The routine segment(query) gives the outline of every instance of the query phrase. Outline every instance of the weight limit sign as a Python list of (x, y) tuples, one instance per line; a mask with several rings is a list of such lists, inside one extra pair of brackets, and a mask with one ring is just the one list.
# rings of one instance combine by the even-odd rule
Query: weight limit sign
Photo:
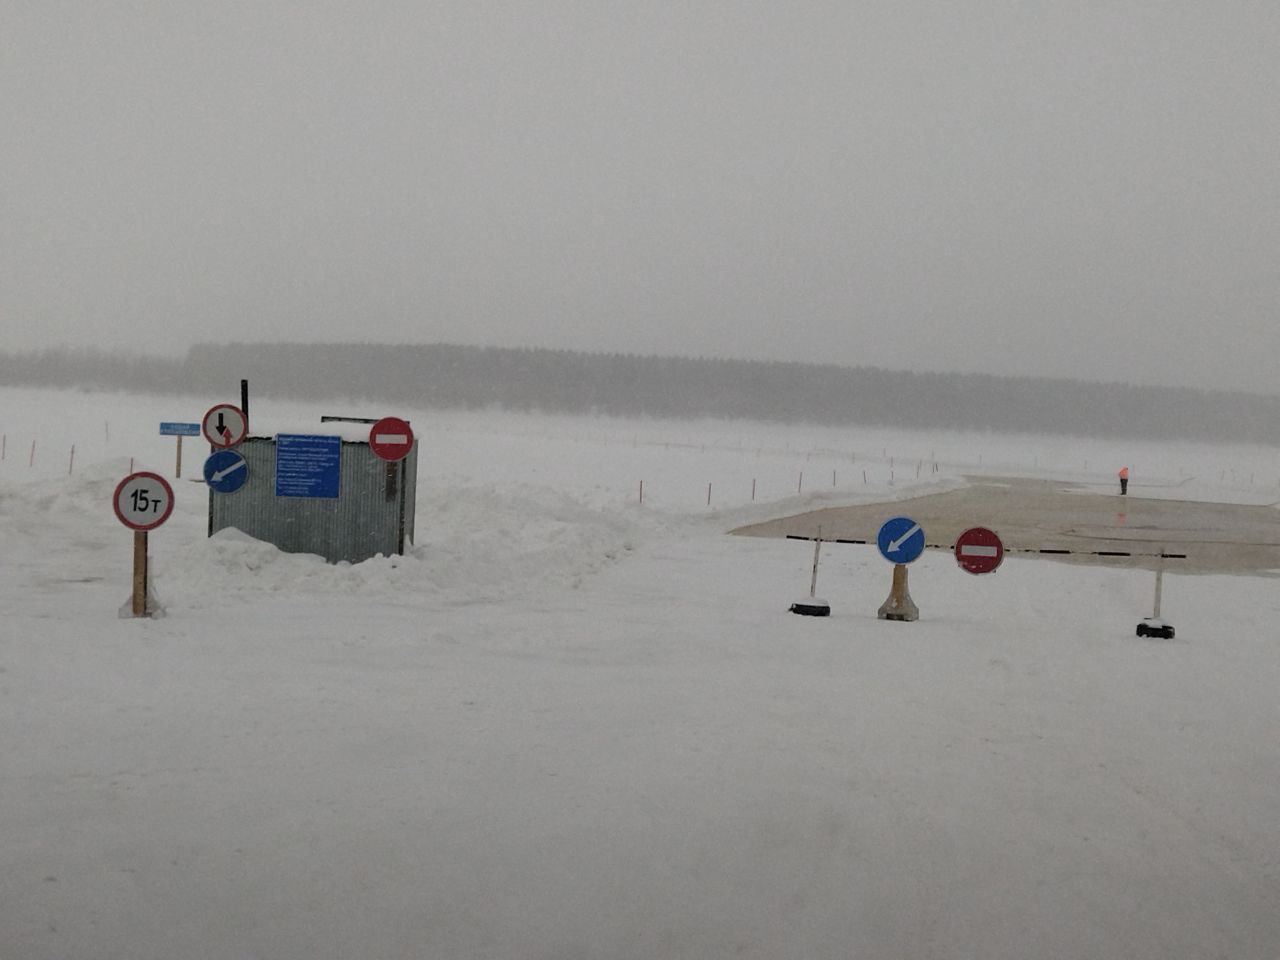
[(160, 475), (147, 471), (134, 473), (124, 478), (117, 486), (113, 499), (113, 507), (120, 522), (131, 529), (143, 532), (157, 528), (168, 519), (174, 508), (174, 495), (170, 484)]

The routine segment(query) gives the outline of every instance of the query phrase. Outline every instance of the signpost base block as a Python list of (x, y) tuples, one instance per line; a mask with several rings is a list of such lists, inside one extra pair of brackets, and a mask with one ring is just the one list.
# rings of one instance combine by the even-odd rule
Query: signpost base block
[(911, 598), (908, 589), (908, 567), (903, 564), (896, 564), (893, 569), (893, 577), (890, 595), (878, 611), (878, 619), (912, 622), (919, 619), (919, 610)]
[(1175, 631), (1174, 626), (1158, 618), (1146, 618), (1138, 624), (1135, 632), (1138, 637), (1156, 637), (1164, 639), (1174, 639)]
[(825, 600), (813, 597), (808, 597), (791, 604), (788, 611), (799, 615), (824, 617), (830, 615), (831, 609), (829, 603)]

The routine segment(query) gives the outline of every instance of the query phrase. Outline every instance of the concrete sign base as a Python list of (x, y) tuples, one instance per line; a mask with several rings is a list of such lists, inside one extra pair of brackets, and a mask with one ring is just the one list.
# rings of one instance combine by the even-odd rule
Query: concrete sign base
[(878, 618), (883, 620), (914, 621), (919, 620), (919, 610), (909, 595), (908, 584), (908, 567), (904, 564), (896, 564), (893, 568), (893, 575), (891, 591), (888, 598), (878, 611)]

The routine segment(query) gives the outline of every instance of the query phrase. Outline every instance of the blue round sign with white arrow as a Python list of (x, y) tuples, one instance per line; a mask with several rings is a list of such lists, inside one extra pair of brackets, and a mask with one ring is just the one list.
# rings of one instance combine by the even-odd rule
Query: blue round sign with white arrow
[(879, 530), (877, 542), (880, 551), (885, 558), (894, 564), (906, 564), (912, 562), (922, 554), (925, 546), (925, 534), (920, 524), (908, 517), (895, 517), (885, 522)]
[(205, 462), (203, 470), (205, 481), (212, 490), (221, 493), (230, 493), (239, 489), (247, 479), (247, 463), (241, 454), (233, 450), (219, 450), (210, 455)]

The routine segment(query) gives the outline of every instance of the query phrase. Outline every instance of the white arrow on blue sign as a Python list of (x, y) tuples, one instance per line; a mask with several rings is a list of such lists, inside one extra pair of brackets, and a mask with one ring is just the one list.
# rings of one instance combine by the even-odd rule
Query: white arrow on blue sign
[(925, 534), (920, 524), (908, 517), (895, 517), (885, 522), (878, 533), (877, 542), (881, 554), (889, 561), (896, 564), (906, 564), (912, 562), (922, 554), (925, 546)]
[(230, 450), (221, 450), (210, 455), (204, 465), (203, 471), (206, 482), (211, 489), (220, 493), (230, 493), (239, 489), (246, 482), (248, 470), (246, 461), (240, 453)]

